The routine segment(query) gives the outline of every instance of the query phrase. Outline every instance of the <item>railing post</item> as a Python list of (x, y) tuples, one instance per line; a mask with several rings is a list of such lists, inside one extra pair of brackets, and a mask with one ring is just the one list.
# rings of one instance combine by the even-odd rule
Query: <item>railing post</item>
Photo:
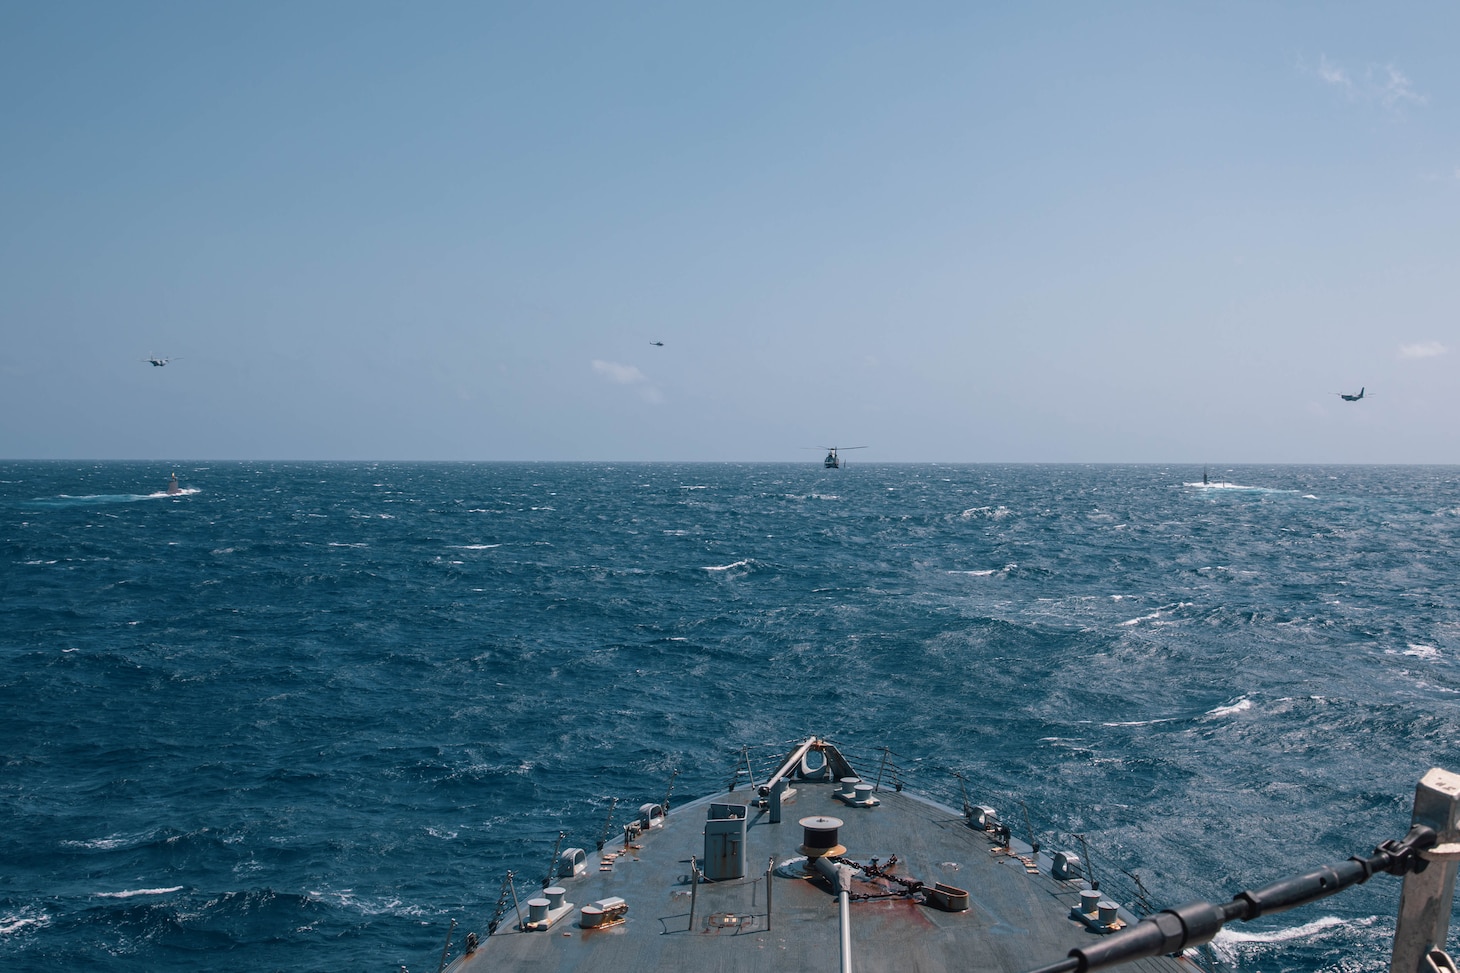
[(693, 932), (695, 928), (695, 918), (697, 899), (697, 887), (699, 883), (699, 871), (696, 859), (692, 856), (690, 860), (690, 872), (689, 877), (691, 885), (691, 898), (689, 924), (689, 931)]
[(444, 946), (438, 966), (438, 973), (444, 970), (456, 924), (456, 920), (453, 917), (449, 928), (445, 946)]
[[(1445, 949), (1457, 870), (1457, 861), (1434, 860), (1420, 873), (1409, 873), (1404, 877), (1391, 963), (1391, 973), (1418, 973), (1432, 949)], [(1425, 824), (1438, 832), (1440, 845), (1453, 845), (1457, 840), (1457, 826), (1460, 822), (1460, 776), (1437, 768), (1429, 771), (1417, 785), (1412, 820), (1412, 824)]]
[(766, 879), (766, 928), (768, 932), (771, 927), (772, 904), (773, 894), (773, 882), (775, 862), (776, 858), (772, 855), (769, 859), (765, 875)]

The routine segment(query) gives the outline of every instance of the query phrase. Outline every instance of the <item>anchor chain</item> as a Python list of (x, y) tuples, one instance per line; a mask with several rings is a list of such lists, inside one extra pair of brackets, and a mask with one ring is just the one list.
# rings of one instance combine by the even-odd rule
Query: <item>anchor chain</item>
[(882, 879), (900, 886), (902, 890), (890, 890), (884, 893), (850, 892), (849, 896), (851, 900), (866, 901), (878, 899), (912, 898), (920, 894), (925, 887), (925, 883), (918, 880), (905, 878), (891, 873), (898, 863), (897, 855), (891, 855), (884, 865), (875, 857), (866, 865), (845, 857), (836, 857), (832, 860), (856, 869), (872, 879)]

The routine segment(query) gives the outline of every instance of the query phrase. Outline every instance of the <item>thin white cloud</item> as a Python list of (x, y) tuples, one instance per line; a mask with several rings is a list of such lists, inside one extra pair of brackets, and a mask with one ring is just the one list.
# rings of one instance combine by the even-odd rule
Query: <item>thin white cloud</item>
[(591, 364), (594, 371), (616, 384), (634, 386), (640, 398), (648, 404), (657, 405), (663, 404), (664, 396), (658, 388), (649, 383), (649, 379), (635, 366), (594, 359)]
[(1353, 86), (1352, 82), (1341, 68), (1329, 61), (1326, 56), (1320, 56), (1320, 61), (1316, 71), (1317, 76), (1326, 83), (1340, 87), (1350, 91)]
[(1399, 358), (1404, 359), (1416, 359), (1437, 357), (1446, 354), (1448, 350), (1444, 345), (1437, 341), (1425, 342), (1401, 345), (1399, 349)]
[(599, 374), (618, 384), (628, 385), (647, 382), (647, 377), (635, 366), (599, 360), (593, 360), (592, 365), (593, 370)]
[(1304, 70), (1308, 70), (1324, 83), (1342, 90), (1351, 102), (1379, 105), (1392, 112), (1406, 105), (1425, 105), (1428, 98), (1415, 90), (1411, 81), (1399, 68), (1392, 64), (1370, 64), (1360, 73), (1355, 73), (1332, 61), (1325, 55), (1320, 55), (1318, 65), (1310, 69), (1303, 65)]
[(1377, 84), (1378, 98), (1385, 106), (1391, 108), (1403, 103), (1424, 104), (1427, 99), (1414, 91), (1408, 78), (1392, 65), (1386, 65), (1383, 70), (1384, 76)]

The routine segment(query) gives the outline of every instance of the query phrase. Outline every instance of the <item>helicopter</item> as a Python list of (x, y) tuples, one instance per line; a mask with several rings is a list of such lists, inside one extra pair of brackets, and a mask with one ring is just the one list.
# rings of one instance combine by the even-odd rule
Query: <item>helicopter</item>
[[(827, 454), (823, 462), (824, 468), (839, 468), (841, 463), (838, 451), (838, 447), (832, 446), (828, 447), (820, 447), (828, 450)], [(855, 446), (851, 447), (840, 447), (844, 450), (864, 448), (869, 448), (865, 446)], [(809, 449), (818, 447), (805, 447)]]
[(651, 341), (650, 345), (658, 347), (664, 347), (664, 341), (655, 341)]
[(161, 367), (165, 366), (174, 359), (163, 357), (150, 357), (142, 360), (149, 363), (155, 367)]
[(1365, 398), (1365, 388), (1361, 386), (1361, 390), (1358, 394), (1339, 393), (1335, 393), (1343, 400), (1347, 402), (1355, 402)]

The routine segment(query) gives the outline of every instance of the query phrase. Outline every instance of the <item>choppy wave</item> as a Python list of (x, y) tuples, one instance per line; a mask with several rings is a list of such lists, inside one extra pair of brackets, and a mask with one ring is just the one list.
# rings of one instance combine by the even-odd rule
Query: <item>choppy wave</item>
[(1218, 934), (1215, 941), (1220, 945), (1230, 945), (1242, 943), (1280, 943), (1309, 938), (1319, 933), (1346, 925), (1347, 920), (1334, 916), (1324, 916), (1303, 924), (1280, 930), (1260, 932), (1247, 931), (1241, 927), (1224, 927)]
[(723, 565), (717, 565), (705, 566), (703, 570), (711, 572), (719, 572), (732, 571), (750, 567), (752, 562), (748, 559), (742, 559), (731, 563)]
[[(1237, 467), (1221, 476), (1241, 489), (1183, 490), (1177, 471), (1148, 467), (853, 466), (830, 483), (820, 466), (519, 464), (215, 464), (192, 471), (186, 503), (117, 491), (166, 479), (148, 464), (0, 464), (6, 625), (0, 631), (0, 693), (24, 705), (0, 707), (0, 848), (8, 883), (0, 902), (0, 962), (12, 968), (71, 968), (102, 950), (119, 973), (182, 971), (222, 949), (239, 969), (394, 968), (435, 963), (451, 917), (470, 920), (490, 910), (507, 869), (530, 875), (548, 860), (561, 828), (581, 848), (601, 835), (611, 806), (718, 792), (742, 755), (816, 731), (831, 734), (862, 767), (896, 751), (909, 787), (1012, 809), (1054, 847), (1082, 834), (1112, 877), (1138, 873), (1158, 906), (1226, 896), (1403, 835), (1415, 782), (1430, 766), (1452, 764), (1460, 727), (1457, 640), (1460, 470)], [(1235, 972), (1331, 973), (1341, 956), (1373, 956), (1398, 888), (1384, 875), (1313, 910), (1221, 934)]]
[(1251, 710), (1253, 705), (1251, 700), (1246, 697), (1242, 697), (1229, 704), (1211, 709), (1206, 715), (1217, 718), (1231, 716)]
[(1280, 494), (1294, 494), (1299, 493), (1298, 489), (1273, 487), (1225, 482), (1197, 482), (1183, 482), (1183, 486), (1200, 490), (1221, 491), (1237, 491), (1253, 493)]
[(151, 500), (174, 500), (180, 497), (196, 496), (202, 491), (198, 488), (185, 488), (176, 493), (161, 491), (143, 494), (128, 493), (114, 494), (94, 494), (73, 496), (65, 494), (48, 497), (33, 498), (26, 502), (30, 505), (42, 507), (81, 507), (114, 504), (132, 503)]
[(51, 924), (51, 919), (48, 915), (40, 914), (0, 914), (0, 937), (16, 937), (43, 929)]

